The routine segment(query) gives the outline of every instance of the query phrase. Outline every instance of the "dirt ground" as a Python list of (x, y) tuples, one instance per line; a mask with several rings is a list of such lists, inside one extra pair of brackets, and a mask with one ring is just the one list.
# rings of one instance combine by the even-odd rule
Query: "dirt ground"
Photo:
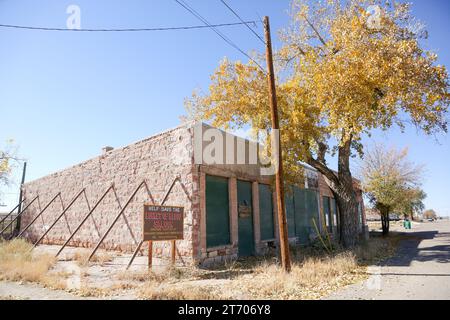
[(351, 285), (332, 294), (326, 299), (367, 300), (432, 300), (437, 299), (450, 300), (450, 221), (445, 221), (426, 223), (417, 223), (413, 225), (413, 229), (406, 232), (413, 237), (401, 242), (398, 254), (381, 264), (369, 267), (370, 278), (364, 282)]
[[(55, 266), (49, 273), (61, 279), (64, 290), (57, 290), (46, 288), (38, 284), (19, 282), (0, 282), (0, 298), (44, 300), (48, 299), (53, 300), (64, 300), (94, 298), (102, 298), (127, 300), (136, 298), (130, 279), (121, 279), (122, 274), (124, 274), (131, 256), (130, 254), (123, 254), (115, 252), (108, 252), (100, 250), (94, 263), (84, 263), (92, 249), (67, 247), (60, 255)], [(147, 270), (147, 258), (137, 256), (129, 270), (131, 273), (144, 272)], [(33, 255), (48, 254), (55, 256), (61, 246), (41, 245), (34, 250)], [(167, 263), (154, 258), (154, 272), (161, 272), (167, 268)], [(76, 292), (76, 294), (70, 292)]]

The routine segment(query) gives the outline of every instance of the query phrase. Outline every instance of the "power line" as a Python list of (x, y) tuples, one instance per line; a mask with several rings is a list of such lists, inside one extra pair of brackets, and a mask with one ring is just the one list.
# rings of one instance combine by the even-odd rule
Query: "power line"
[[(241, 22), (245, 22), (243, 20), (236, 11), (231, 8), (224, 0), (220, 0)], [(254, 30), (247, 24), (246, 27), (261, 41), (264, 45), (266, 44), (264, 39)]]
[(244, 51), (241, 49), (232, 41), (226, 36), (218, 30), (212, 25), (194, 9), (187, 4), (184, 0), (175, 0), (177, 3), (193, 15), (207, 26), (209, 27), (220, 37), (227, 43), (234, 48), (244, 55), (249, 59), (252, 61), (265, 73), (265, 71), (258, 62), (257, 62), (250, 56)]
[(132, 32), (155, 31), (165, 31), (180, 30), (203, 29), (213, 27), (215, 28), (222, 27), (242, 25), (255, 24), (255, 21), (243, 21), (239, 23), (227, 23), (211, 25), (212, 26), (204, 25), (189, 26), (169, 27), (141, 28), (110, 29), (72, 29), (62, 28), (42, 27), (24, 26), (20, 25), (0, 24), (0, 28), (6, 28), (25, 29), (29, 30), (52, 31), (57, 31), (80, 32)]

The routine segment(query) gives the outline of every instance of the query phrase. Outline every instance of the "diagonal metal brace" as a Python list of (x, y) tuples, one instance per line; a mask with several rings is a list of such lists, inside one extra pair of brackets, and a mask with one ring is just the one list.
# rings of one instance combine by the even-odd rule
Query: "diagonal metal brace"
[(0, 235), (1, 235), (23, 214), (31, 205), (35, 200), (39, 198), (39, 195), (38, 195), (20, 212), (2, 231), (0, 231)]
[(116, 223), (122, 215), (137, 193), (141, 188), (142, 186), (147, 185), (147, 184), (145, 180), (143, 180), (138, 186), (133, 193), (129, 198), (125, 205), (120, 211), (111, 224), (108, 229), (97, 244), (87, 260), (88, 261), (90, 261), (97, 251)]
[(134, 252), (127, 266), (126, 270), (130, 270), (129, 269), (131, 266), (139, 251), (142, 246), (144, 241), (142, 240), (141, 240)]
[(40, 213), (34, 218), (33, 219), (19, 234), (18, 237), (22, 236), (31, 226), (46, 210), (56, 199), (57, 197), (61, 195), (61, 192), (60, 192), (56, 195), (55, 195), (53, 199), (49, 202), (48, 203)]
[(15, 206), (17, 207), (14, 207), (0, 222), (1, 225), (15, 210), (19, 208), (19, 206), (27, 199), (22, 199), (24, 200), (20, 201), (18, 205)]
[(104, 193), (96, 203), (94, 206), (81, 222), (66, 241), (63, 245), (58, 252), (55, 257), (58, 257), (60, 254), (68, 244), (73, 238), (75, 235), (81, 228), (88, 219), (96, 209), (106, 196), (114, 187), (114, 182)]
[(75, 202), (85, 191), (85, 188), (83, 188), (73, 199), (70, 203), (62, 212), (56, 219), (52, 224), (41, 237), (34, 245), (33, 248), (35, 248), (43, 239), (52, 229), (57, 223), (64, 215), (68, 210)]

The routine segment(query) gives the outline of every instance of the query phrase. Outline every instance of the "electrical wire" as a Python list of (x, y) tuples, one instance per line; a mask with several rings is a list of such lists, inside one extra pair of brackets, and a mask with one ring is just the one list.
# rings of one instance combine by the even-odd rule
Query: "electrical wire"
[[(230, 7), (224, 0), (220, 0), (241, 22), (245, 22), (244, 21), (237, 12)], [(246, 27), (262, 42), (265, 46), (266, 43), (264, 39), (253, 29), (247, 24), (246, 23)]]
[(215, 28), (222, 27), (242, 25), (255, 24), (255, 21), (243, 21), (239, 23), (227, 23), (211, 25), (212, 26), (204, 25), (191, 26), (169, 27), (143, 28), (136, 28), (114, 29), (72, 29), (62, 28), (42, 27), (24, 26), (20, 25), (0, 24), (0, 28), (6, 28), (25, 29), (29, 30), (52, 31), (57, 31), (80, 32), (132, 32), (155, 31), (165, 31), (180, 30), (203, 29), (213, 27)]
[(212, 25), (194, 9), (187, 4), (184, 0), (173, 0), (176, 2), (185, 9), (201, 21), (207, 26), (209, 27), (220, 37), (227, 43), (232, 47), (244, 55), (253, 62), (265, 73), (267, 73), (266, 72), (263, 67), (244, 51), (238, 47), (235, 43), (222, 33), (218, 30)]

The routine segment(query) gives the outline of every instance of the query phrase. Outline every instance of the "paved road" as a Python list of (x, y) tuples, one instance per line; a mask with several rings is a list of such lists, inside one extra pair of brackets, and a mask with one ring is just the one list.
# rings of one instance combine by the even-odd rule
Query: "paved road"
[(439, 299), (450, 300), (450, 221), (425, 223), (415, 227), (410, 233), (415, 238), (402, 241), (397, 255), (378, 266), (372, 266), (368, 269), (372, 276), (363, 283), (352, 285), (337, 291), (326, 299), (373, 300), (430, 300)]

